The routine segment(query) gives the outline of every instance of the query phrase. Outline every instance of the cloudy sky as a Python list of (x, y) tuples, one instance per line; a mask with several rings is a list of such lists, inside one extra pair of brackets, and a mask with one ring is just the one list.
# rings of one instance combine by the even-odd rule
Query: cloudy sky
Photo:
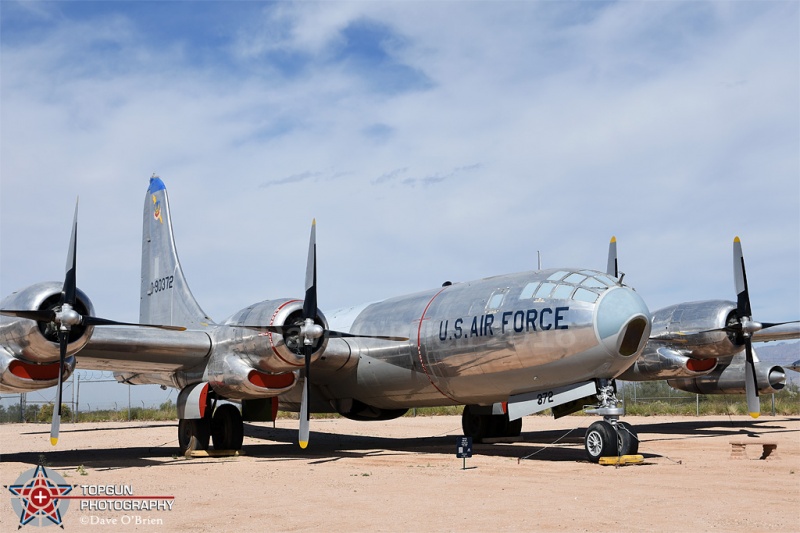
[(733, 299), (732, 237), (742, 236), (755, 319), (781, 321), (800, 317), (800, 5), (796, 2), (252, 2), (3, 2), (0, 8), (0, 292), (4, 295), (41, 280), (62, 280), (75, 197), (80, 197), (78, 280), (102, 317), (137, 321), (142, 212), (149, 176), (155, 171), (168, 186), (178, 249), (188, 281), (205, 311), (218, 321), (256, 300), (302, 295), (308, 234), (312, 217), (318, 221), (320, 306), (324, 310), (440, 286), (444, 280), (461, 281), (535, 268), (538, 249), (546, 267), (573, 266), (604, 269), (609, 237), (618, 236), (621, 268), (653, 310), (676, 302), (716, 298)]

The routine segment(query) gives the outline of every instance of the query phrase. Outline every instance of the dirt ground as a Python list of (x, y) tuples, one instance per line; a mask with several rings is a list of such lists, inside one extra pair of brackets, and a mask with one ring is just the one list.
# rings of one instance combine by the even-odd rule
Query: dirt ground
[[(0, 425), (0, 479), (5, 487), (42, 461), (74, 487), (73, 495), (82, 495), (80, 485), (125, 487), (136, 496), (173, 496), (172, 510), (80, 510), (81, 501), (72, 500), (62, 520), (65, 531), (251, 531), (797, 531), (800, 516), (800, 418), (772, 417), (625, 417), (638, 431), (645, 463), (620, 467), (594, 465), (585, 460), (582, 436), (594, 417), (568, 417), (558, 420), (538, 416), (525, 418), (521, 442), (498, 444), (475, 444), (465, 467), (456, 454), (456, 436), (461, 434), (460, 417), (408, 417), (386, 422), (356, 422), (340, 419), (312, 420), (311, 444), (302, 451), (296, 443), (296, 420), (245, 425), (244, 455), (239, 457), (186, 459), (178, 456), (176, 423), (154, 422), (64, 424), (57, 448), (49, 445), (47, 424)], [(0, 501), (0, 531), (16, 530), (20, 523), (11, 506), (10, 491)], [(748, 440), (747, 459), (731, 459), (731, 441)], [(759, 461), (764, 441), (778, 444), (774, 457)]]

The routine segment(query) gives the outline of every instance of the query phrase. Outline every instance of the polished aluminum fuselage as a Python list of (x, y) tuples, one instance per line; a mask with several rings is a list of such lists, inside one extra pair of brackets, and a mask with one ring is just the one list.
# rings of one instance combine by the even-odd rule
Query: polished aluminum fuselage
[[(442, 288), (330, 313), (329, 320), (332, 329), (367, 335), (382, 334), (408, 337), (409, 341), (400, 343), (366, 339), (331, 339), (326, 351), (334, 367), (346, 353), (357, 362), (340, 371), (324, 373), (318, 384), (323, 394), (332, 398), (354, 398), (374, 406), (385, 408), (474, 403), (483, 404), (506, 401), (511, 395), (600, 378), (613, 378), (632, 364), (646, 341), (650, 325), (641, 331), (635, 351), (622, 355), (619, 350), (620, 333), (634, 316), (646, 319), (647, 309), (635, 293), (599, 272), (552, 269), (501, 276), (447, 286)], [(613, 293), (624, 294), (624, 302), (615, 302), (619, 316), (597, 315), (604, 299)], [(319, 366), (325, 367), (325, 359), (320, 359)], [(560, 296), (552, 299), (550, 292)]]

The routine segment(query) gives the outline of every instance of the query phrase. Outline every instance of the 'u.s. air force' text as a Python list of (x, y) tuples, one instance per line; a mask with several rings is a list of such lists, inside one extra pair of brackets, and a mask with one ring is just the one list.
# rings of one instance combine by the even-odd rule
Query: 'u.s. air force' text
[(495, 329), (501, 334), (513, 331), (517, 333), (541, 330), (564, 330), (569, 328), (565, 318), (565, 313), (569, 310), (568, 306), (562, 307), (507, 311), (500, 313), (493, 313), (472, 317), (471, 324), (469, 318), (458, 318), (454, 320), (451, 327), (450, 320), (440, 321), (439, 332), (440, 341), (495, 335)]

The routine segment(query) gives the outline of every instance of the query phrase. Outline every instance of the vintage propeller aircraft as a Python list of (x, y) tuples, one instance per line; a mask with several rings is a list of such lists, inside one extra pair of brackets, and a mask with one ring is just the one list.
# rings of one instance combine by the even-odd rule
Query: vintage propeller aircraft
[(41, 282), (8, 296), (0, 307), (0, 391), (23, 392), (57, 386), (50, 442), (57, 443), (61, 410), (61, 383), (77, 368), (111, 370), (123, 384), (158, 384), (178, 389), (179, 443), (182, 451), (199, 448), (240, 449), (243, 441), (243, 421), (273, 421), (279, 409), (299, 412), (299, 445), (305, 449), (309, 441), (309, 412), (335, 412), (355, 420), (391, 420), (418, 406), (463, 405), (463, 432), (477, 439), (520, 435), (523, 416), (550, 408), (557, 418), (582, 409), (603, 417), (588, 428), (584, 442), (589, 459), (635, 453), (639, 447), (635, 430), (618, 419), (624, 412), (615, 394), (615, 379), (668, 380), (673, 387), (705, 393), (746, 393), (751, 414), (758, 415), (758, 395), (781, 388), (785, 380), (782, 368), (761, 365), (752, 347), (752, 341), (800, 337), (797, 327), (753, 322), (740, 243), (733, 244), (737, 302), (712, 301), (678, 304), (652, 314), (636, 292), (624, 284), (617, 267), (615, 238), (611, 240), (607, 272), (577, 268), (538, 270), (440, 286), (435, 289), (334, 311), (327, 316), (317, 308), (315, 224), (311, 226), (304, 299), (285, 298), (254, 303), (218, 324), (205, 314), (191, 293), (178, 260), (166, 187), (161, 179), (153, 175), (145, 198), (142, 249), (140, 325), (98, 318), (89, 297), (76, 287), (77, 205), (75, 214), (64, 282)]

